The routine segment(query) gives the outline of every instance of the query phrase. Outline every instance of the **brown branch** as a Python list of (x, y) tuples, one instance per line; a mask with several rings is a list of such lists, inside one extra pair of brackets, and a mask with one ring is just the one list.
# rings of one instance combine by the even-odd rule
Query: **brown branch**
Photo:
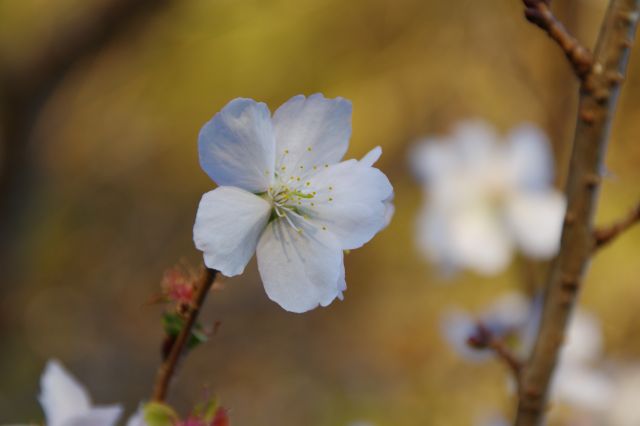
[(536, 426), (542, 424), (548, 397), (550, 385), (572, 310), (577, 298), (580, 284), (593, 251), (593, 218), (598, 198), (600, 178), (599, 171), (603, 169), (603, 161), (620, 86), (626, 67), (640, 12), (640, 0), (611, 0), (599, 36), (592, 67), (582, 81), (578, 116), (566, 188), (567, 206), (559, 253), (553, 261), (546, 287), (542, 319), (534, 349), (522, 372), (522, 385), (520, 391), (516, 426)]
[(204, 267), (196, 285), (194, 300), (184, 313), (185, 319), (184, 325), (171, 347), (167, 357), (163, 361), (157, 371), (156, 380), (153, 392), (153, 400), (159, 402), (165, 401), (171, 379), (175, 372), (178, 363), (189, 339), (194, 325), (199, 314), (201, 308), (215, 280), (218, 271)]
[(495, 338), (492, 338), (489, 344), (489, 348), (493, 350), (493, 351), (499, 359), (505, 363), (512, 373), (517, 384), (519, 389), (521, 380), (520, 380), (523, 364), (521, 360), (507, 347), (503, 340)]
[(572, 66), (577, 76), (582, 80), (589, 72), (592, 65), (592, 55), (565, 27), (552, 12), (550, 6), (551, 0), (523, 0), (525, 7), (525, 18), (542, 29), (561, 47)]
[(474, 335), (468, 337), (467, 344), (475, 349), (487, 349), (492, 351), (500, 361), (504, 362), (512, 373), (519, 389), (520, 385), (520, 378), (523, 365), (522, 361), (517, 357), (505, 343), (503, 339), (497, 336), (487, 327), (482, 322), (478, 322)]
[(634, 225), (640, 223), (640, 203), (621, 220), (607, 227), (599, 228), (594, 231), (595, 249), (599, 249), (612, 241), (625, 231), (632, 227)]

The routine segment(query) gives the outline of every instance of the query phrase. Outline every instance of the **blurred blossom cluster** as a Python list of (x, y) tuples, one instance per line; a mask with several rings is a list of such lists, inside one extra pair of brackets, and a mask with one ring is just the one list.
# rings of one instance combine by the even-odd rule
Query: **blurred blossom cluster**
[(413, 169), (424, 186), (425, 201), (418, 219), (418, 245), (427, 257), (449, 271), (461, 268), (468, 268), (482, 274), (494, 274), (503, 270), (509, 263), (516, 248), (530, 258), (545, 259), (554, 255), (558, 248), (565, 203), (563, 195), (552, 186), (553, 174), (553, 162), (548, 142), (544, 134), (536, 127), (529, 125), (518, 126), (505, 137), (500, 137), (489, 124), (477, 120), (459, 123), (449, 137), (429, 138), (416, 145), (410, 155)]
[[(605, 358), (602, 353), (602, 334), (599, 321), (594, 315), (583, 310), (578, 310), (572, 319), (558, 365), (552, 388), (552, 417), (563, 424), (586, 426), (606, 424), (616, 426), (633, 426), (640, 420), (640, 407), (637, 403), (637, 396), (640, 392), (640, 366), (621, 363)], [(443, 317), (442, 328), (445, 338), (454, 351), (466, 360), (474, 362), (482, 362), (493, 358), (491, 350), (487, 345), (477, 343), (488, 336), (499, 339), (508, 346), (523, 360), (530, 355), (541, 317), (542, 297), (535, 297), (529, 302), (526, 296), (515, 292), (502, 295), (488, 308), (476, 316), (461, 310), (449, 310)], [(507, 424), (506, 420), (498, 415), (478, 420), (478, 425), (498, 425)], [(515, 391), (514, 383), (510, 381), (507, 386), (510, 391)]]

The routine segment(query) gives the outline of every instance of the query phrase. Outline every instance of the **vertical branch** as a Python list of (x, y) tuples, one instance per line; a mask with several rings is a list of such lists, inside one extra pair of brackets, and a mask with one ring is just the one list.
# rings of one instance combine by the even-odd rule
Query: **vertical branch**
[(214, 282), (218, 271), (204, 267), (195, 289), (196, 292), (192, 303), (188, 308), (185, 317), (184, 325), (170, 349), (168, 355), (163, 361), (158, 370), (155, 384), (153, 392), (153, 400), (159, 402), (164, 401), (166, 397), (172, 376), (174, 375), (178, 362), (190, 338), (192, 329), (195, 323), (206, 297)]
[(611, 0), (600, 33), (592, 65), (589, 71), (580, 75), (582, 81), (578, 116), (566, 190), (568, 205), (562, 234), (560, 251), (553, 262), (547, 284), (542, 320), (533, 352), (523, 371), (516, 426), (540, 425), (543, 420), (551, 381), (573, 307), (594, 245), (593, 230), (593, 218), (596, 207), (605, 152), (618, 94), (623, 78), (640, 13), (640, 0)]

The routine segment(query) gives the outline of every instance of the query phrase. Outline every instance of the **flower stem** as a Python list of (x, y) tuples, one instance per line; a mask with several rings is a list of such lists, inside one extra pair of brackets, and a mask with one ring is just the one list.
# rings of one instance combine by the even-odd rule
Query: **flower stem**
[(194, 299), (187, 309), (185, 317), (184, 325), (170, 349), (168, 355), (163, 361), (158, 370), (156, 376), (156, 380), (153, 392), (153, 400), (159, 402), (163, 402), (166, 397), (172, 376), (174, 375), (178, 362), (191, 335), (192, 330), (206, 297), (214, 282), (218, 271), (204, 267), (196, 284)]

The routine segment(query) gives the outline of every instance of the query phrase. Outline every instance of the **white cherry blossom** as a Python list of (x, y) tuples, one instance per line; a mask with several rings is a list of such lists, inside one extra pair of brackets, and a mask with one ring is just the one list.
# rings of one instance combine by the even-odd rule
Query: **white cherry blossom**
[(227, 276), (241, 274), (255, 251), (261, 276), (268, 297), (288, 311), (305, 312), (320, 305), (327, 306), (346, 289), (343, 256), (343, 251), (360, 247), (386, 226), (392, 213), (393, 190), (386, 176), (372, 165), (380, 155), (380, 148), (374, 149), (361, 160), (340, 161), (346, 152), (351, 132), (351, 103), (343, 98), (329, 99), (317, 94), (309, 97), (295, 96), (280, 107), (272, 116), (267, 106), (254, 100), (238, 98), (230, 102), (203, 127), (199, 136), (200, 163), (204, 170), (219, 186), (203, 196), (198, 209), (194, 229), (195, 246), (204, 253), (205, 264)]
[(101, 406), (94, 406), (86, 389), (56, 360), (49, 361), (41, 378), (41, 391), (39, 400), (45, 414), (47, 426), (111, 426), (115, 425), (122, 413), (122, 409), (119, 405)]
[(411, 160), (418, 177), (423, 183), (427, 199), (418, 220), (418, 245), (428, 258), (447, 269), (468, 268), (483, 274), (495, 274), (507, 267), (515, 248), (531, 258), (549, 258), (557, 252), (565, 206), (564, 196), (552, 186), (552, 159), (546, 138), (537, 128), (524, 124), (508, 134), (504, 142), (487, 123), (472, 121), (459, 124), (450, 137), (439, 139), (426, 139), (412, 151)]

